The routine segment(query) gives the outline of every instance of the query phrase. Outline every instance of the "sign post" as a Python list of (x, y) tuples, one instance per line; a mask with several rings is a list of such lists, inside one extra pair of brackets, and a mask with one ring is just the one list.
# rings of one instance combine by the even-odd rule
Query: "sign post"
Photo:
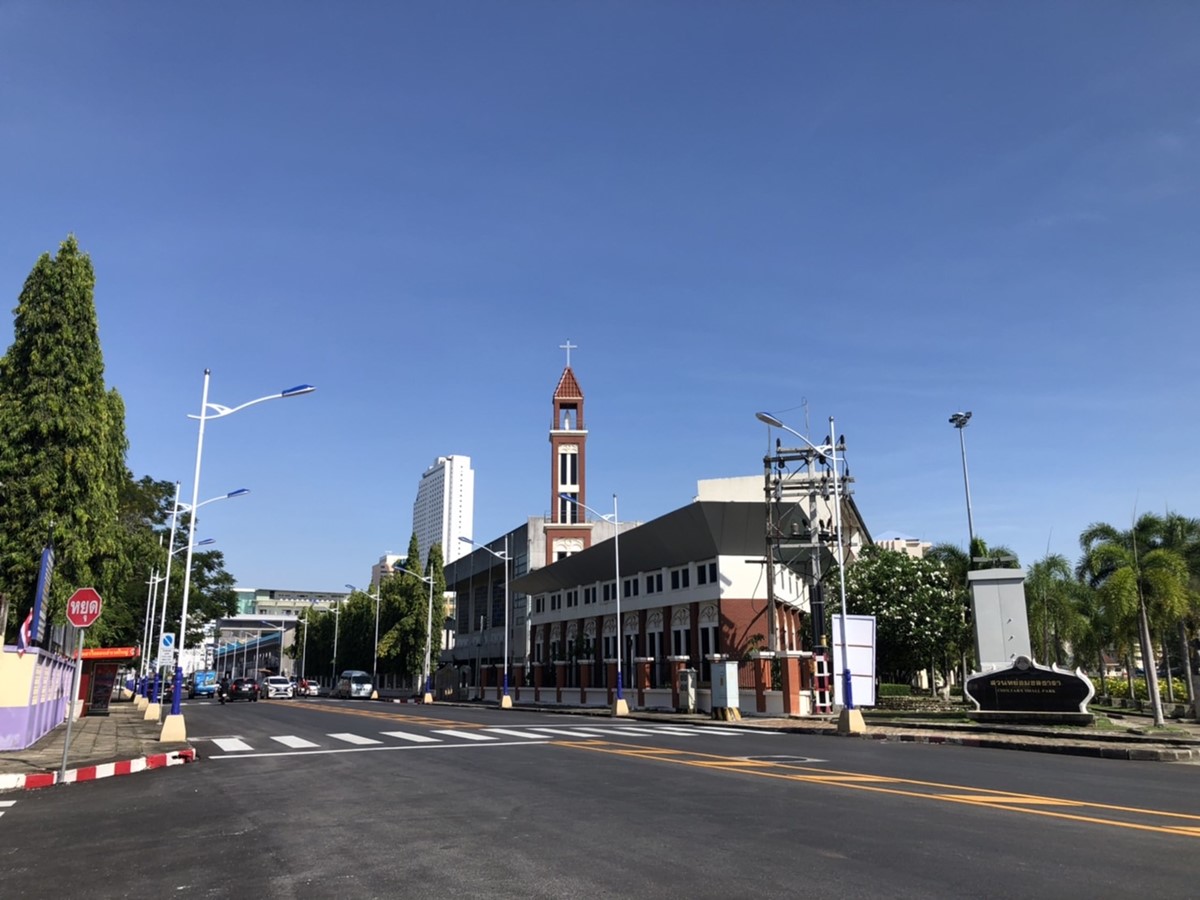
[(93, 624), (99, 616), (102, 609), (102, 600), (95, 588), (82, 588), (75, 591), (68, 601), (66, 613), (67, 619), (79, 632), (76, 654), (76, 662), (67, 722), (62, 763), (59, 778), (60, 785), (65, 781), (70, 740), (82, 670), (84, 633), (87, 627)]

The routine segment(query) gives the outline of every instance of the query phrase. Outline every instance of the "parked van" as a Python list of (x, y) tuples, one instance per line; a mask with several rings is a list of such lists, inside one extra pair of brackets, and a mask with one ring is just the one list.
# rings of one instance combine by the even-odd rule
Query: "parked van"
[(370, 699), (375, 690), (370, 673), (360, 670), (347, 670), (342, 672), (331, 694), (334, 697)]

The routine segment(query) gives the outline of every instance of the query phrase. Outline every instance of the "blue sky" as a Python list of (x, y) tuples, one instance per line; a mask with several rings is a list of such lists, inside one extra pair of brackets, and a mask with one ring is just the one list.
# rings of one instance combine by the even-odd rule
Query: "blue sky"
[(0, 4), (0, 285), (13, 307), (33, 262), (72, 231), (93, 259), (107, 381), (125, 397), (132, 472), (191, 485), (203, 369), (212, 369), (211, 400), (231, 406), (304, 381), (319, 387), (310, 397), (264, 404), (207, 426), (200, 498), (246, 486), (251, 496), (207, 508), (198, 531), (215, 538), (240, 586), (330, 590), (365, 582), (381, 553), (406, 551), (418, 476), (439, 454), (469, 454), (476, 470), (475, 538), (486, 541), (548, 508), (550, 402), (568, 341), (587, 405), (589, 503), (606, 510), (617, 491), (623, 519), (650, 520), (692, 500), (697, 479), (761, 473), (768, 432), (753, 412), (767, 409), (819, 441), (832, 414), (845, 435), (856, 500), (872, 531), (966, 544), (966, 513), (954, 410), (974, 411), (966, 434), (976, 532), (1032, 561), (1049, 550), (1076, 558), (1078, 533), (1094, 520), (1126, 525), (1135, 509), (1200, 514), (1195, 460), (1200, 106), (1200, 7), (1190, 4), (647, 2)]

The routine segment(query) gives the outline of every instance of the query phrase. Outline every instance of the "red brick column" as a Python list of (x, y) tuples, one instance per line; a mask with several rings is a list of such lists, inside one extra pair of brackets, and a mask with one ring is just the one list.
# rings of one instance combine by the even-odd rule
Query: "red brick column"
[(651, 666), (654, 660), (652, 657), (635, 657), (637, 687), (638, 707), (646, 707), (645, 691), (649, 688)]
[(767, 710), (765, 692), (771, 689), (771, 668), (775, 654), (770, 651), (763, 651), (756, 654), (753, 662), (755, 682), (756, 711), (764, 714)]
[(605, 660), (606, 670), (607, 705), (612, 706), (614, 701), (616, 682), (617, 664), (615, 659)]
[(593, 660), (589, 659), (579, 659), (580, 675), (580, 704), (586, 704), (587, 698), (587, 690), (591, 683), (591, 679)]
[(502, 700), (503, 691), (504, 666), (500, 664), (493, 664), (495, 684), (495, 696), (498, 701)]
[(533, 671), (534, 691), (534, 698), (535, 702), (541, 702), (541, 691), (543, 686), (544, 674), (543, 664), (539, 662), (532, 662)]
[(562, 704), (562, 692), (566, 669), (568, 665), (568, 661), (564, 660), (557, 660), (553, 663), (556, 668), (556, 703)]
[(782, 656), (783, 711), (785, 715), (798, 715), (800, 711), (800, 702), (799, 697), (801, 688), (800, 675), (800, 653), (796, 651), (786, 651)]
[(512, 693), (514, 700), (519, 700), (521, 687), (524, 683), (524, 673), (525, 669), (523, 661), (520, 663), (514, 663), (511, 668), (511, 677), (510, 692)]

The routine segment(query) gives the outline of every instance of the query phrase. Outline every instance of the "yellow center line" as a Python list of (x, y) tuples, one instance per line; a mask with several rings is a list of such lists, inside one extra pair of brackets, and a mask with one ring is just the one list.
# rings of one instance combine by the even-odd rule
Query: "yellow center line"
[[(1200, 826), (1177, 824), (1169, 820), (1181, 820), (1200, 823), (1200, 815), (1099, 803), (910, 779), (822, 769), (802, 765), (747, 760), (668, 748), (651, 748), (597, 740), (589, 742), (551, 742), (555, 746), (639, 758), (708, 770), (723, 770), (759, 777), (958, 804), (1072, 821), (1164, 834), (1200, 837)], [(1080, 812), (1065, 812), (1060, 808), (1071, 808)], [(1150, 821), (1134, 821), (1137, 816)]]

